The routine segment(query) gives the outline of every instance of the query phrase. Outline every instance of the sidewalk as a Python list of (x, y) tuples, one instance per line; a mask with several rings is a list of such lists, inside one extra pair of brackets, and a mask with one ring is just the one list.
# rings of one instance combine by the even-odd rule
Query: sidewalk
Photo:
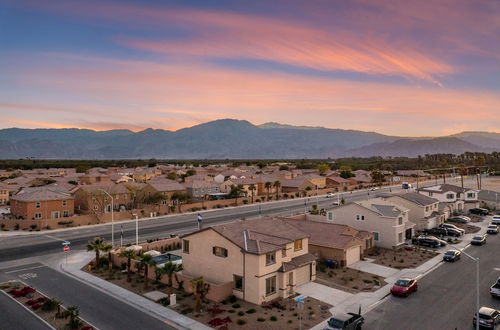
[[(446, 251), (450, 249), (449, 245), (438, 250), (439, 254), (416, 268), (411, 268), (399, 270), (394, 272), (384, 279), (388, 284), (374, 292), (363, 292), (350, 296), (329, 310), (333, 315), (350, 312), (357, 312), (361, 306), (362, 314), (366, 314), (377, 305), (383, 302), (383, 299), (390, 295), (390, 288), (399, 278), (408, 277), (419, 279), (431, 272), (442, 264), (442, 254)], [(451, 246), (459, 250), (463, 250), (470, 246), (470, 241), (473, 236), (486, 233), (486, 229), (489, 223), (489, 217), (481, 222), (472, 224), (482, 228), (479, 232), (474, 234), (468, 234), (463, 236), (462, 242)], [(312, 328), (312, 330), (320, 330), (327, 329), (327, 319)]]
[(68, 263), (66, 264), (65, 259), (60, 260), (59, 265), (62, 270), (67, 274), (112, 296), (138, 309), (155, 318), (160, 320), (166, 324), (179, 329), (208, 330), (212, 328), (210, 328), (196, 321), (182, 315), (168, 308), (162, 306), (148, 299), (120, 287), (99, 278), (91, 275), (81, 270), (82, 267), (90, 261), (93, 257), (92, 253), (83, 252), (79, 252), (68, 258)]

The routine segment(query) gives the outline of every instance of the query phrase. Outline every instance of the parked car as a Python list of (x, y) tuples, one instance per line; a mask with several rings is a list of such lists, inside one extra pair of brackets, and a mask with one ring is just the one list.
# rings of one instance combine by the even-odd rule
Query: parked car
[(446, 236), (448, 235), (448, 231), (446, 228), (438, 227), (437, 228), (433, 228), (424, 230), (422, 231), (426, 234), (441, 236)]
[(432, 236), (420, 236), (416, 237), (413, 237), (412, 239), (412, 243), (415, 245), (433, 247), (431, 248), (436, 248), (441, 246), (441, 241), (436, 238)]
[(462, 235), (465, 234), (465, 230), (456, 226), (457, 225), (446, 223), (444, 223), (439, 226), (447, 229), (453, 229), (459, 231)]
[(461, 216), (455, 216), (447, 219), (447, 222), (458, 223), (466, 224), (466, 223), (470, 222), (470, 218)]
[(470, 214), (478, 215), (483, 216), (489, 215), (489, 211), (487, 209), (481, 208), (471, 208), (469, 211)]
[(448, 250), (443, 256), (443, 260), (446, 261), (450, 262), (454, 262), (460, 259), (461, 255), (461, 252), (456, 250)]
[(328, 192), (326, 195), (327, 198), (331, 198), (335, 196), (335, 194), (331, 192)]
[(487, 233), (490, 234), (498, 234), (499, 232), (499, 230), (498, 225), (492, 224), (490, 224), (487, 228)]
[(330, 318), (327, 322), (329, 329), (348, 330), (361, 330), (364, 322), (364, 318), (360, 314), (350, 313), (344, 314), (338, 314)]
[(498, 298), (500, 298), (500, 276), (495, 283), (490, 287), (490, 292), (491, 296)]
[(418, 287), (418, 285), (417, 280), (408, 278), (403, 278), (405, 279), (400, 279), (396, 281), (396, 282), (390, 290), (391, 294), (401, 296), (407, 297), (410, 293), (415, 292), (417, 291)]
[(473, 237), (471, 241), (471, 245), (482, 245), (486, 244), (486, 235), (477, 235)]
[(474, 315), (473, 320), (473, 325), (475, 328), (476, 324), (477, 314), (479, 314), (479, 324), (481, 328), (486, 329), (495, 329), (498, 324), (499, 326), (500, 322), (500, 311), (497, 310), (489, 307), (482, 307), (478, 310), (480, 311)]
[(373, 187), (369, 190), (374, 191), (379, 190), (379, 188), (377, 187)]
[(461, 231), (457, 229), (451, 228), (447, 228), (447, 235), (453, 237), (459, 237), (463, 235), (465, 231)]
[(492, 218), (492, 219), (491, 223), (496, 225), (500, 225), (500, 215), (494, 215)]

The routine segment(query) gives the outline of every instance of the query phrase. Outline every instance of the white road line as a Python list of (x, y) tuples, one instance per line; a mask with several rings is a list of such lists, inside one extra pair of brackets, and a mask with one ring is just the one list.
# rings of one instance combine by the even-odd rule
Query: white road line
[(65, 242), (67, 241), (64, 239), (63, 239), (49, 235), (45, 234), (44, 236), (58, 241)]
[(39, 268), (48, 267), (44, 265), (39, 265), (41, 266), (36, 266), (32, 267), (19, 269), (6, 272), (4, 273), (7, 274), (14, 273), (23, 271), (35, 269)]

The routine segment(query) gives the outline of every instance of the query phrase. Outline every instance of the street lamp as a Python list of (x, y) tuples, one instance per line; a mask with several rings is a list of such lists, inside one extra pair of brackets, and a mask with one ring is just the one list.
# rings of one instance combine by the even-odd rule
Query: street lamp
[(98, 189), (98, 190), (103, 192), (108, 196), (110, 197), (111, 201), (111, 211), (112, 229), (112, 245), (114, 249), (114, 201), (113, 196), (106, 191), (102, 189)]
[(479, 262), (480, 258), (474, 257), (464, 251), (460, 251), (460, 250), (452, 246), (449, 246), (452, 248), (458, 251), (459, 251), (471, 259), (476, 262), (476, 330), (479, 330), (480, 326), (479, 325), (479, 292), (480, 294), (479, 285)]

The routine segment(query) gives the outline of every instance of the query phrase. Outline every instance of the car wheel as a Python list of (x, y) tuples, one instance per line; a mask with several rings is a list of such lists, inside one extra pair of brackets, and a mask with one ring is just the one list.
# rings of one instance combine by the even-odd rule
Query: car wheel
[(407, 294), (406, 292), (404, 295), (405, 298), (409, 296), (408, 292)]

